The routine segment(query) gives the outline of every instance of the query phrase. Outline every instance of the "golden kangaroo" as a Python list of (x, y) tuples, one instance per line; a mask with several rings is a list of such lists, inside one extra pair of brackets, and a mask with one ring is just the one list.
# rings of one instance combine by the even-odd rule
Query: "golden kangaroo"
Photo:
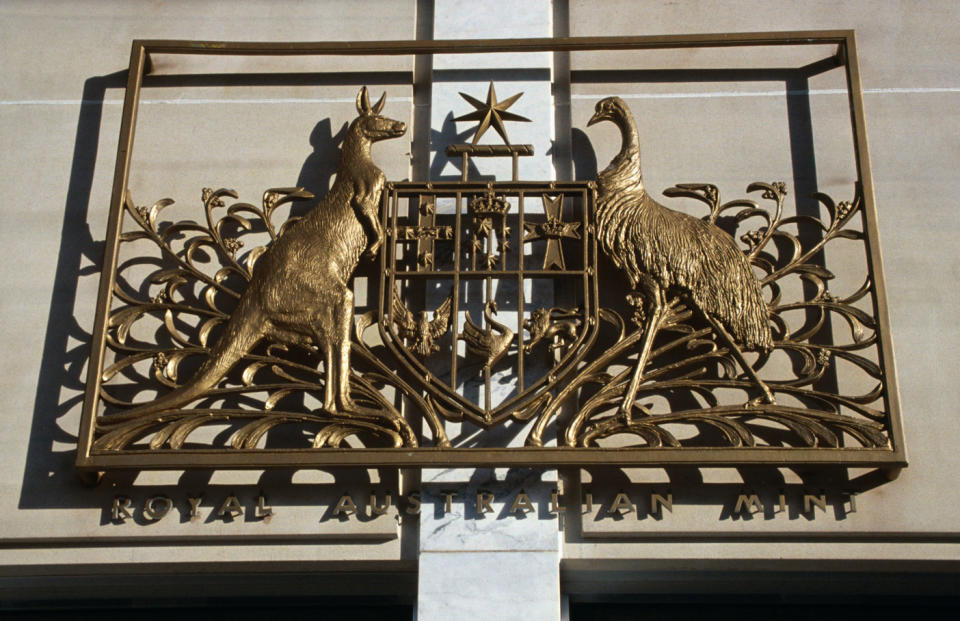
[(331, 413), (356, 411), (349, 393), (350, 336), (353, 323), (354, 299), (350, 281), (361, 257), (374, 257), (383, 242), (383, 233), (377, 213), (386, 176), (372, 161), (370, 150), (373, 142), (401, 136), (406, 132), (405, 123), (380, 116), (386, 93), (371, 107), (367, 88), (363, 87), (357, 97), (358, 116), (350, 125), (341, 148), (340, 160), (334, 184), (322, 201), (303, 218), (289, 226), (283, 234), (257, 262), (251, 279), (208, 359), (187, 383), (153, 402), (120, 414), (125, 418), (179, 408), (200, 397), (218, 383), (242, 357), (263, 339), (299, 344), (316, 345), (324, 356), (325, 382), (324, 409)]

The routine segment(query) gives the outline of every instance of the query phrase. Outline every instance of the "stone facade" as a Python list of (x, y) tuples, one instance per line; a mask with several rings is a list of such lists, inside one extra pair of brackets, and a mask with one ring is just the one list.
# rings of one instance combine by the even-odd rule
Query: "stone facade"
[[(7, 258), (2, 269), (2, 391), (8, 424), (0, 442), (4, 492), (0, 498), (0, 601), (56, 601), (60, 599), (305, 595), (276, 575), (294, 571), (313, 595), (385, 595), (416, 603), (420, 621), (464, 617), (491, 606), (502, 619), (559, 619), (566, 597), (663, 589), (684, 592), (806, 592), (798, 571), (839, 571), (835, 585), (857, 593), (921, 589), (917, 580), (860, 582), (856, 576), (939, 574), (926, 583), (927, 593), (950, 595), (960, 558), (960, 512), (951, 473), (960, 469), (954, 361), (958, 294), (950, 284), (959, 264), (948, 185), (960, 157), (956, 100), (960, 93), (958, 10), (953, 2), (619, 2), (537, 1), (520, 4), (398, 0), (371, 5), (330, 2), (165, 3), (0, 1), (0, 124), (7, 148), (0, 160), (7, 225), (0, 232)], [(851, 484), (847, 473), (786, 471), (772, 480), (746, 469), (653, 470), (631, 469), (230, 472), (111, 473), (95, 488), (80, 484), (73, 468), (129, 51), (132, 39), (299, 41), (437, 38), (583, 36), (854, 28), (857, 34), (890, 318), (910, 466), (894, 481), (864, 487)], [(458, 175), (430, 143), (449, 139), (448, 112), (465, 112), (459, 90), (482, 96), (492, 78), (505, 96), (525, 91), (514, 110), (534, 120), (518, 126), (515, 141), (535, 143), (528, 177), (579, 180), (586, 135), (598, 161), (607, 162), (619, 144), (612, 126), (585, 130), (586, 119), (611, 85), (577, 78), (622, 67), (612, 53), (542, 54), (436, 57), (428, 67), (412, 57), (158, 58), (154, 71), (195, 77), (157, 80), (144, 87), (130, 185), (139, 203), (171, 196), (184, 206), (198, 202), (201, 186), (233, 187), (249, 201), (268, 187), (303, 185), (324, 191), (336, 166), (324, 149), (351, 117), (358, 86), (388, 92), (388, 113), (420, 131), (377, 147), (374, 155), (390, 180)], [(703, 80), (715, 63), (764, 66), (765, 50), (741, 56), (682, 50), (652, 55), (656, 69), (688, 71), (684, 78), (615, 85), (643, 121), (644, 173), (656, 193), (677, 182), (707, 180), (734, 194), (750, 181), (785, 177), (792, 188), (846, 197), (855, 174), (843, 86), (831, 73), (800, 85), (762, 76)], [(231, 80), (232, 73), (309, 72), (303, 80)], [(433, 80), (427, 92), (413, 86), (414, 75)], [(153, 588), (157, 575), (174, 586)]]

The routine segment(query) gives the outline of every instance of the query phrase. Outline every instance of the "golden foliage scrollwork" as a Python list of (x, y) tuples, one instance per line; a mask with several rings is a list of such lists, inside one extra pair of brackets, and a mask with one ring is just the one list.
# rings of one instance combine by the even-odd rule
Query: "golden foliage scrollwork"
[[(346, 447), (353, 436), (363, 445), (416, 447), (418, 438), (396, 408), (401, 394), (432, 413), (431, 405), (392, 372), (367, 346), (354, 342), (354, 371), (349, 380), (350, 392), (359, 410), (348, 418), (304, 405), (305, 396), (324, 393), (325, 372), (319, 356), (313, 347), (272, 342), (245, 356), (229, 380), (207, 393), (197, 407), (133, 417), (123, 413), (136, 405), (120, 381), (125, 375), (137, 388), (155, 383), (173, 389), (188, 379), (182, 367), (202, 361), (209, 352), (218, 328), (228, 320), (267, 245), (262, 243), (265, 232), (270, 243), (277, 240), (297, 217), (289, 217), (279, 227), (273, 222), (277, 207), (313, 197), (301, 188), (275, 188), (264, 192), (261, 207), (241, 202), (226, 205), (225, 198), (238, 198), (233, 189), (202, 190), (205, 223), (187, 220), (169, 223), (160, 221), (160, 212), (174, 202), (165, 198), (148, 207), (137, 206), (128, 198), (124, 208), (137, 227), (121, 235), (122, 243), (148, 242), (160, 255), (145, 262), (153, 269), (138, 291), (124, 277), (145, 263), (141, 260), (120, 264), (113, 292), (118, 305), (108, 316), (107, 346), (115, 358), (103, 371), (100, 397), (109, 409), (97, 417), (94, 449), (120, 450), (142, 441), (152, 450), (183, 449), (203, 427), (227, 428), (229, 434), (218, 434), (213, 443), (240, 450), (261, 447), (269, 430), (286, 425), (309, 431), (302, 438), (303, 447)], [(151, 340), (142, 343), (132, 335), (152, 320), (159, 323)], [(432, 425), (436, 445), (448, 442), (438, 421)], [(370, 319), (361, 317), (356, 324), (361, 335)], [(246, 238), (255, 240), (244, 254)]]
[[(721, 446), (750, 447), (762, 444), (808, 447), (839, 447), (850, 441), (868, 449), (889, 446), (883, 371), (868, 353), (876, 352), (878, 337), (873, 314), (856, 305), (874, 300), (870, 275), (854, 292), (838, 298), (827, 287), (835, 275), (822, 264), (822, 253), (829, 243), (839, 239), (863, 240), (863, 233), (851, 226), (862, 205), (859, 187), (853, 201), (837, 203), (823, 193), (814, 196), (826, 214), (825, 220), (811, 215), (784, 216), (785, 183), (757, 183), (746, 188), (773, 204), (766, 210), (753, 200), (740, 199), (721, 204), (717, 187), (706, 184), (682, 184), (664, 191), (667, 196), (695, 198), (710, 209), (705, 219), (712, 223), (731, 214), (734, 225), (748, 227), (740, 237), (749, 261), (757, 270), (768, 301), (774, 341), (773, 350), (759, 354), (752, 367), (760, 375), (772, 357), (782, 352), (792, 363), (793, 377), (765, 380), (778, 399), (773, 404), (749, 398), (757, 385), (738, 371), (729, 351), (697, 316), (682, 295), (671, 295), (653, 330), (656, 340), (628, 418), (620, 407), (632, 373), (631, 363), (643, 337), (643, 329), (628, 330), (630, 322), (611, 308), (600, 311), (609, 335), (598, 356), (589, 357), (580, 371), (539, 410), (537, 423), (527, 439), (530, 445), (539, 446), (545, 425), (570, 403), (575, 414), (562, 428), (562, 442), (569, 446), (590, 446), (617, 434), (636, 437), (645, 447)], [(839, 360), (875, 384), (861, 394), (844, 394), (821, 387)], [(792, 277), (800, 279), (801, 299), (784, 299), (785, 283)], [(738, 404), (721, 403), (716, 394), (722, 390), (740, 391), (747, 396)], [(715, 432), (685, 439), (676, 434), (685, 425)], [(837, 318), (847, 325), (847, 339), (839, 338), (831, 325)], [(792, 329), (788, 314), (803, 315), (802, 325)], [(671, 405), (656, 409), (657, 398)], [(783, 433), (770, 433), (770, 422)]]

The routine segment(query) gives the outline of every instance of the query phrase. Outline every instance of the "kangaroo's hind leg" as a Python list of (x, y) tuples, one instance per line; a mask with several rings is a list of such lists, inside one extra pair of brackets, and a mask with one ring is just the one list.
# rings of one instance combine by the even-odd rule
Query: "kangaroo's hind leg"
[(320, 327), (315, 330), (317, 344), (323, 357), (324, 371), (324, 396), (323, 407), (328, 413), (332, 414), (336, 413), (335, 387), (335, 381), (336, 369), (333, 343), (324, 329)]
[(356, 411), (356, 406), (351, 398), (349, 389), (351, 342), (350, 336), (353, 320), (354, 294), (348, 287), (344, 292), (342, 305), (336, 309), (334, 314), (336, 325), (332, 337), (336, 369), (335, 399), (338, 410), (342, 412), (349, 412)]

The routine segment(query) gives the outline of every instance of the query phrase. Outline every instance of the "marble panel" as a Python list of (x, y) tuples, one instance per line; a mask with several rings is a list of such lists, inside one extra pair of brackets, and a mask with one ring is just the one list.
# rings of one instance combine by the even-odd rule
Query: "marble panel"
[[(488, 469), (467, 470), (462, 468), (445, 477), (438, 475), (422, 484), (422, 509), (420, 517), (420, 553), (458, 550), (505, 551), (529, 550), (556, 551), (559, 545), (561, 522), (554, 503), (558, 488), (557, 482), (550, 480), (555, 473), (524, 469), (511, 469), (504, 474)], [(456, 480), (454, 473), (459, 477), (470, 476), (465, 484)]]
[(507, 552), (425, 552), (421, 554), (418, 590), (417, 621), (435, 621), (493, 616), (504, 621), (550, 620), (560, 618), (559, 567), (554, 553), (529, 551)]

